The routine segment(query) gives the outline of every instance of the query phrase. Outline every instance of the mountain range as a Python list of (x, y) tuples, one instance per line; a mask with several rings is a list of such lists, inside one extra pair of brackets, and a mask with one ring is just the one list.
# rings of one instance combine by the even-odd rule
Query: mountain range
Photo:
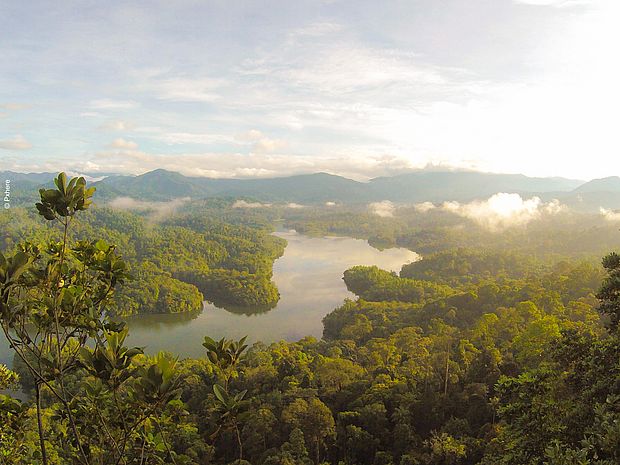
[[(142, 200), (163, 201), (175, 198), (189, 197), (193, 199), (212, 197), (229, 197), (244, 198), (267, 202), (291, 202), (314, 204), (327, 202), (362, 203), (387, 200), (406, 203), (456, 201), (464, 202), (486, 198), (498, 192), (518, 193), (524, 197), (536, 195), (546, 200), (556, 198), (569, 205), (584, 210), (597, 209), (601, 207), (615, 209), (620, 208), (620, 177), (608, 177), (587, 182), (559, 177), (530, 177), (518, 174), (497, 174), (468, 171), (445, 171), (421, 170), (389, 177), (380, 177), (362, 182), (331, 174), (320, 173), (261, 179), (220, 179), (184, 176), (180, 173), (158, 169), (138, 176), (122, 175), (111, 175), (93, 183), (97, 187), (99, 199), (107, 200), (120, 196), (130, 197)], [(36, 188), (50, 183), (54, 173), (17, 173), (0, 171), (0, 178), (11, 179), (15, 195), (30, 192), (36, 193)]]

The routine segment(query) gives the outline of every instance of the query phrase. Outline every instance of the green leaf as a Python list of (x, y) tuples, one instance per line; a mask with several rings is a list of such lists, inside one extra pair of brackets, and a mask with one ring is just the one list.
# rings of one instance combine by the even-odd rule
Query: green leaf
[(8, 271), (9, 279), (13, 281), (17, 280), (26, 270), (27, 265), (29, 264), (30, 258), (25, 252), (19, 251), (15, 255), (10, 261), (9, 267)]
[(223, 387), (218, 384), (214, 384), (213, 389), (213, 391), (215, 395), (221, 403), (226, 405), (228, 402), (228, 395), (226, 392)]
[(54, 181), (55, 184), (61, 193), (65, 194), (66, 192), (67, 181), (67, 177), (65, 173), (61, 172)]

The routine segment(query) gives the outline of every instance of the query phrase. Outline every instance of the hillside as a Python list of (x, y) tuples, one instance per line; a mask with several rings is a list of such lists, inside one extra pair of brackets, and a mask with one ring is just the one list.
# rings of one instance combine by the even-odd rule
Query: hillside
[(410, 202), (457, 200), (464, 201), (487, 197), (498, 192), (505, 192), (525, 194), (570, 191), (579, 186), (583, 182), (562, 178), (535, 178), (517, 174), (498, 174), (474, 172), (454, 171), (435, 172), (422, 170), (415, 172), (389, 177), (376, 178), (370, 181), (370, 185), (375, 198), (395, 201)]
[(458, 200), (465, 201), (489, 196), (500, 191), (523, 193), (568, 192), (579, 186), (582, 182), (561, 178), (532, 178), (521, 175), (514, 175), (451, 171), (447, 172), (421, 171), (390, 177), (375, 178), (367, 182), (361, 182), (325, 173), (262, 179), (215, 179), (184, 176), (178, 173), (161, 170), (157, 170), (138, 176), (118, 176), (107, 178), (95, 184), (105, 197), (121, 194), (142, 198), (158, 200), (189, 196), (193, 198), (220, 196), (249, 197), (264, 201), (286, 201), (306, 203), (316, 203), (328, 201), (336, 201), (352, 203), (387, 200), (407, 202)]
[[(346, 203), (364, 203), (386, 200), (397, 202), (414, 203), (427, 201), (438, 202), (454, 200), (464, 202), (488, 197), (498, 192), (518, 193), (524, 196), (538, 195), (544, 199), (558, 198), (567, 204), (581, 209), (620, 208), (620, 178), (612, 177), (585, 182), (558, 177), (540, 178), (514, 174), (499, 174), (464, 171), (440, 171), (422, 170), (389, 177), (378, 177), (366, 182), (355, 181), (344, 177), (325, 173), (320, 173), (261, 179), (219, 179), (187, 176), (162, 169), (158, 169), (137, 176), (123, 175), (112, 175), (94, 183), (98, 190), (98, 197), (105, 200), (121, 196), (128, 196), (143, 200), (165, 201), (175, 198), (190, 197), (194, 199), (213, 197), (243, 197), (265, 202), (294, 202), (304, 204), (318, 204), (330, 201)], [(51, 176), (46, 173), (26, 173), (0, 172), (4, 178), (14, 180), (14, 198), (18, 201), (23, 193), (36, 191)]]
[(578, 193), (597, 192), (620, 192), (620, 177), (616, 176), (606, 177), (607, 178), (596, 179), (592, 180), (581, 185), (574, 190)]

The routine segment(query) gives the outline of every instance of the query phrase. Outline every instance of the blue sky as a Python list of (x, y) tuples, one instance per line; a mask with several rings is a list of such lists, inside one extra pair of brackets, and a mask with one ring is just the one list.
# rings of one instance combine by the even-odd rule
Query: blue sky
[(160, 167), (198, 176), (229, 177), (279, 176), (293, 173), (325, 171), (361, 179), (432, 165), (585, 179), (620, 174), (617, 110), (620, 102), (618, 61), (620, 6), (613, 0), (569, 0), (247, 1), (4, 1), (0, 5), (0, 168), (27, 171), (123, 172), (136, 174)]

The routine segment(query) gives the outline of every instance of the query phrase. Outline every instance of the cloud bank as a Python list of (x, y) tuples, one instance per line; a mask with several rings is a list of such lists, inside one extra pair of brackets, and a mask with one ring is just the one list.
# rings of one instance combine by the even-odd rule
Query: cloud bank
[(557, 214), (564, 208), (557, 199), (547, 203), (542, 202), (540, 198), (534, 197), (525, 200), (518, 194), (498, 193), (484, 201), (475, 201), (465, 204), (457, 202), (445, 202), (441, 208), (445, 210), (470, 219), (491, 230), (498, 230), (515, 226), (523, 226), (534, 220), (541, 218), (545, 214)]
[(21, 135), (18, 135), (10, 139), (0, 140), (0, 149), (9, 150), (27, 150), (32, 148), (32, 144)]
[(606, 220), (614, 222), (619, 222), (620, 220), (620, 211), (616, 211), (600, 207), (599, 211), (600, 213)]
[(246, 209), (261, 208), (267, 208), (272, 206), (272, 204), (268, 203), (253, 202), (249, 202), (242, 200), (238, 200), (233, 203), (232, 208)]
[(449, 201), (437, 206), (428, 201), (414, 206), (416, 212), (425, 213), (435, 209), (452, 213), (456, 215), (470, 219), (489, 230), (496, 231), (510, 227), (523, 226), (535, 220), (541, 219), (545, 215), (555, 215), (565, 210), (566, 206), (560, 204), (559, 200), (555, 199), (549, 202), (544, 202), (538, 197), (533, 197), (526, 199), (515, 193), (497, 193), (485, 200), (478, 200), (467, 203), (462, 203), (455, 201)]
[(286, 175), (325, 172), (359, 180), (367, 180), (374, 177), (395, 175), (413, 169), (426, 167), (426, 164), (417, 165), (397, 157), (382, 155), (370, 155), (359, 157), (353, 154), (346, 154), (331, 156), (307, 156), (282, 153), (223, 153), (215, 152), (193, 153), (179, 153), (173, 156), (162, 153), (155, 153), (134, 149), (109, 149), (98, 152), (94, 158), (88, 158), (75, 161), (64, 158), (52, 158), (36, 163), (29, 160), (15, 160), (9, 168), (16, 171), (35, 172), (56, 171), (59, 165), (78, 172), (141, 174), (160, 168), (179, 172), (187, 176), (200, 176), (214, 178), (268, 178)]
[(183, 204), (191, 200), (189, 197), (178, 198), (167, 202), (161, 202), (143, 201), (128, 197), (118, 197), (105, 204), (111, 208), (121, 210), (127, 210), (145, 212), (149, 212), (147, 218), (151, 221), (156, 222), (164, 220), (175, 214)]
[(434, 204), (431, 202), (422, 202), (424, 203), (419, 203), (413, 206), (417, 213), (418, 212), (421, 213), (425, 213), (436, 208)]
[(132, 141), (127, 140), (122, 138), (118, 138), (109, 144), (110, 149), (111, 148), (116, 149), (123, 149), (134, 150), (138, 148), (138, 144)]
[(395, 205), (391, 201), (385, 200), (383, 201), (370, 203), (368, 206), (371, 212), (376, 215), (382, 217), (394, 217)]

